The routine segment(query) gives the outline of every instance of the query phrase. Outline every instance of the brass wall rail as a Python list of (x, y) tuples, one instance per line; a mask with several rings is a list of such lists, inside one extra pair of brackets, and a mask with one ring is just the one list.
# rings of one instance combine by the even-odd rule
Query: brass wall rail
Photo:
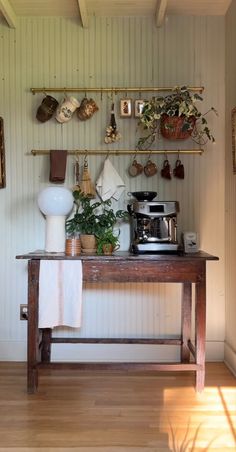
[[(82, 150), (69, 150), (66, 152), (70, 155), (76, 155), (74, 156), (81, 155), (106, 155), (104, 156), (115, 155), (117, 156), (122, 155), (153, 155), (162, 154), (162, 155), (169, 154), (167, 155), (176, 154), (191, 154), (200, 155), (205, 151), (202, 149), (174, 150), (172, 149), (170, 150), (113, 150), (90, 150), (84, 149)], [(34, 156), (41, 155), (48, 155), (50, 152), (50, 150), (36, 150), (32, 149), (30, 153)]]
[[(98, 88), (99, 87), (91, 88), (86, 87), (82, 88), (69, 88), (65, 87), (61, 88), (51, 88), (44, 87), (40, 88), (30, 88), (32, 94), (43, 92), (47, 93), (50, 92), (85, 92), (83, 93), (92, 92), (98, 92), (103, 93), (109, 92), (113, 93), (124, 92), (122, 93), (131, 92), (139, 92), (137, 93), (146, 92), (169, 92), (173, 90), (173, 87), (132, 87), (126, 88), (122, 87)], [(187, 87), (191, 91), (196, 91), (202, 93), (205, 87)]]

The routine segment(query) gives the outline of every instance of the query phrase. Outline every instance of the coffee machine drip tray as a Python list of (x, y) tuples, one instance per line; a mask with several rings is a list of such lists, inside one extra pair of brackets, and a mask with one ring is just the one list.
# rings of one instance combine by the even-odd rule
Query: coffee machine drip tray
[(149, 253), (174, 253), (178, 251), (179, 247), (178, 243), (141, 243), (137, 244), (132, 244), (131, 247), (131, 252), (135, 254)]

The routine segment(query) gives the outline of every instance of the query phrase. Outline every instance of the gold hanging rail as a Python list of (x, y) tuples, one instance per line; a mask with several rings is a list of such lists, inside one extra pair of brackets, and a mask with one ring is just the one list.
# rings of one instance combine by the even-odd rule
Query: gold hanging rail
[[(133, 87), (127, 88), (121, 87), (99, 88), (86, 88), (88, 87), (80, 88), (69, 88), (65, 87), (61, 88), (48, 88), (45, 87), (41, 88), (32, 88), (30, 89), (33, 95), (34, 94), (42, 92), (46, 93), (53, 92), (63, 92), (61, 93), (70, 92), (81, 92), (85, 93), (90, 92), (98, 92), (103, 93), (108, 92), (112, 92), (116, 93), (121, 92), (139, 92), (137, 93), (146, 92), (169, 92), (173, 90), (173, 87)], [(189, 87), (187, 88), (191, 91), (196, 91), (202, 93), (204, 89), (204, 87)]]
[[(121, 155), (153, 155), (162, 154), (162, 155), (169, 154), (167, 155), (174, 154), (193, 154), (200, 155), (205, 151), (202, 149), (176, 150), (170, 149), (172, 150), (113, 150), (89, 150), (86, 149), (82, 150), (67, 150), (68, 155), (72, 155), (76, 156), (83, 155), (103, 155), (107, 156), (114, 155), (118, 156)], [(46, 155), (50, 154), (50, 150), (31, 150), (31, 154), (34, 156), (41, 155)]]

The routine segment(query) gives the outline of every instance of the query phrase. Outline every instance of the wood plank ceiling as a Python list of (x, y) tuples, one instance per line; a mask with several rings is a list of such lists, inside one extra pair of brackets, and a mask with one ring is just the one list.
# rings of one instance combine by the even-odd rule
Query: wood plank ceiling
[(109, 17), (124, 16), (151, 16), (155, 17), (157, 26), (162, 26), (166, 14), (185, 15), (225, 15), (232, 0), (36, 0), (0, 0), (0, 11), (10, 27), (15, 28), (17, 25), (17, 18), (20, 16), (60, 16), (69, 17), (78, 16), (78, 23), (84, 27), (89, 27), (89, 17), (94, 16), (105, 16)]

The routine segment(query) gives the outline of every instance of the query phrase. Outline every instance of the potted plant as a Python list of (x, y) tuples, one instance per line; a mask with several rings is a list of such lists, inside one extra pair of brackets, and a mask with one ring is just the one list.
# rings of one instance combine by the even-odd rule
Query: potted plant
[(111, 233), (116, 223), (120, 220), (126, 220), (130, 217), (127, 211), (119, 210), (115, 212), (111, 206), (111, 200), (103, 201), (96, 201), (94, 202), (82, 192), (76, 189), (73, 193), (76, 209), (73, 217), (66, 221), (66, 230), (67, 234), (77, 234), (79, 233), (82, 240), (82, 251), (84, 248), (84, 242), (83, 240), (85, 235), (93, 236), (93, 243), (87, 247), (92, 251), (96, 250), (97, 243), (102, 237), (104, 238), (106, 232), (111, 238)]
[(202, 101), (203, 99), (199, 94), (191, 92), (186, 86), (174, 88), (172, 93), (166, 96), (155, 97), (145, 102), (142, 110), (142, 114), (139, 121), (139, 125), (147, 132), (145, 136), (139, 138), (138, 143), (138, 149), (148, 149), (160, 134), (165, 138), (172, 139), (185, 139), (191, 137), (198, 145), (204, 145), (209, 140), (214, 142), (215, 140), (208, 126), (206, 116), (211, 110), (217, 113), (213, 106), (205, 114), (201, 113), (196, 105), (197, 101)]
[(115, 235), (113, 228), (110, 228), (105, 230), (98, 236), (97, 237), (97, 254), (101, 255), (102, 254), (109, 255), (119, 248), (119, 234)]

